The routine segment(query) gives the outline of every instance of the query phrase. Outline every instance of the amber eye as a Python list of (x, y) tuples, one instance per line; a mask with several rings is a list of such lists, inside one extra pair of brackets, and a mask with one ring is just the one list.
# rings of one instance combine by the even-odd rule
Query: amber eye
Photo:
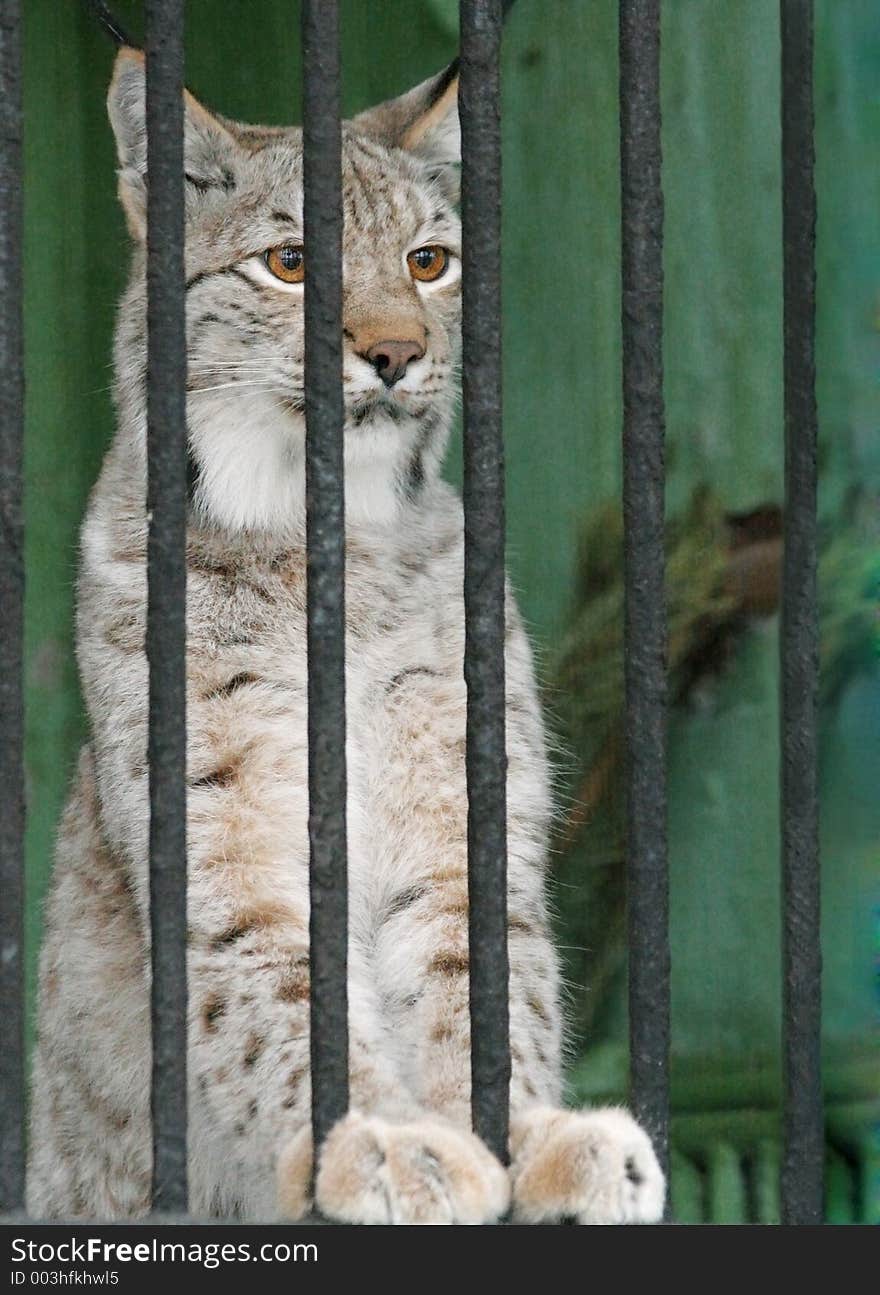
[(430, 245), (415, 250), (408, 254), (407, 261), (411, 275), (416, 281), (429, 282), (439, 279), (447, 270), (449, 263), (449, 252), (444, 248), (437, 245)]
[(265, 262), (270, 271), (279, 279), (287, 283), (301, 283), (304, 278), (304, 256), (302, 247), (294, 245), (283, 245), (267, 251), (264, 255)]

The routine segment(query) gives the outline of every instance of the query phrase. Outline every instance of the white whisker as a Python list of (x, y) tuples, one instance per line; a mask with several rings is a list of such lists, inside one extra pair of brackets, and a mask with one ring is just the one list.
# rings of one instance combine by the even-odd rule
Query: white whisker
[(205, 387), (198, 386), (187, 389), (191, 395), (208, 393), (232, 389), (242, 391), (252, 389), (267, 389), (282, 390), (278, 383), (269, 379), (261, 381), (252, 380), (226, 382)]

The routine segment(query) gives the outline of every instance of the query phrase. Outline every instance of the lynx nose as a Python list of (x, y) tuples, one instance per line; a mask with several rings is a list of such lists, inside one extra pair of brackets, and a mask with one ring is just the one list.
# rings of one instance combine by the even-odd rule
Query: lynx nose
[(365, 352), (365, 357), (375, 368), (386, 387), (390, 388), (404, 376), (408, 365), (412, 360), (421, 358), (425, 353), (425, 347), (413, 340), (382, 340), (373, 345)]

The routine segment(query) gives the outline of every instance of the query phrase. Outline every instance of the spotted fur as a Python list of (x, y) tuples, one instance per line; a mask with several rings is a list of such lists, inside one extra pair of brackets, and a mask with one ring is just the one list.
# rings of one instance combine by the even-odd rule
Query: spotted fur
[[(486, 1221), (500, 1217), (520, 1182), (527, 1217), (602, 1215), (656, 1216), (663, 1183), (646, 1139), (626, 1114), (593, 1113), (588, 1130), (560, 1111), (561, 1026), (557, 961), (548, 932), (545, 879), (550, 790), (531, 654), (513, 597), (509, 595), (507, 644), (513, 1169), (508, 1175), (469, 1130), (469, 1044), (461, 508), (439, 471), (453, 411), (459, 324), (455, 79), (448, 73), (346, 124), (343, 131), (347, 676), (349, 794), (351, 1115), (332, 1132), (316, 1170), (318, 1204), (332, 1217), (359, 1221)], [(191, 505), (187, 544), (190, 1181), (193, 1212), (259, 1218), (302, 1214), (311, 1204), (308, 917), (302, 294), (273, 283), (260, 253), (301, 234), (301, 133), (243, 126), (212, 115), (186, 98), (188, 411)], [(37, 1216), (117, 1218), (149, 1208), (147, 664), (145, 657), (145, 148), (142, 61), (123, 50), (108, 100), (120, 159), (120, 192), (135, 243), (131, 280), (120, 309), (115, 353), (118, 429), (90, 503), (82, 535), (76, 648), (91, 728), (60, 834), (41, 968), (39, 1040), (34, 1069), (29, 1205)], [(389, 392), (362, 354), (372, 338), (422, 338), (426, 353)], [(450, 248), (453, 270), (434, 285), (417, 285), (406, 272), (406, 253), (429, 242)], [(604, 1122), (608, 1181), (599, 1192), (588, 1150), (602, 1144)], [(620, 1166), (634, 1159), (652, 1191), (642, 1194)]]

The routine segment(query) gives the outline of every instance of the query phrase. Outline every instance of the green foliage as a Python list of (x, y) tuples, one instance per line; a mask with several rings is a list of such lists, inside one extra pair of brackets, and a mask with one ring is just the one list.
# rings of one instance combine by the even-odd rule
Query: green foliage
[[(565, 695), (565, 710), (571, 721), (570, 739), (576, 742), (579, 752), (587, 756), (619, 728), (623, 699), (623, 521), (618, 501), (602, 506), (585, 524), (579, 546), (574, 586), (574, 608), (570, 625), (564, 635), (552, 675), (553, 687)], [(684, 685), (684, 667), (696, 639), (729, 617), (734, 601), (724, 582), (728, 562), (726, 525), (720, 501), (707, 491), (697, 492), (686, 513), (671, 522), (667, 532), (667, 603), (669, 630), (670, 693), (675, 696)]]
[[(700, 489), (688, 509), (666, 528), (670, 700), (676, 708), (670, 731), (670, 829), (673, 878), (687, 888), (673, 892), (673, 932), (678, 912), (685, 924), (673, 966), (692, 1020), (706, 1014), (705, 985), (692, 977), (703, 953), (713, 962), (713, 949), (725, 948), (732, 961), (753, 917), (748, 906), (756, 904), (762, 926), (776, 917), (766, 879), (776, 859), (777, 738), (768, 741), (777, 710), (776, 643), (772, 623), (745, 615), (742, 608), (757, 600), (744, 575), (750, 568), (736, 561), (747, 549), (731, 549), (732, 531), (717, 497)], [(623, 619), (622, 520), (617, 502), (607, 505), (585, 524), (580, 543), (571, 619), (551, 674), (553, 707), (563, 719), (562, 738), (574, 755), (572, 794), (555, 861), (556, 901), (569, 979), (588, 990), (573, 997), (572, 1021), (577, 1039), (612, 1028), (608, 1012), (618, 1020), (624, 960)], [(850, 687), (875, 677), (880, 639), (880, 547), (874, 524), (861, 518), (827, 525), (819, 564), (822, 718), (833, 731), (839, 703)], [(753, 1010), (761, 1000), (760, 1046), (770, 1046), (777, 1012), (771, 1001), (774, 968), (761, 957), (755, 968), (757, 981), (718, 964), (718, 974), (728, 994), (738, 983)], [(762, 540), (752, 550), (764, 561), (751, 570), (760, 587), (775, 584), (782, 547)], [(709, 1021), (690, 1032), (718, 1046), (724, 1037)], [(725, 1018), (729, 1044), (746, 1023), (736, 1009)], [(716, 926), (708, 929), (699, 917), (714, 892)], [(717, 867), (709, 876), (701, 860), (709, 840)], [(776, 931), (764, 952), (776, 948)]]

